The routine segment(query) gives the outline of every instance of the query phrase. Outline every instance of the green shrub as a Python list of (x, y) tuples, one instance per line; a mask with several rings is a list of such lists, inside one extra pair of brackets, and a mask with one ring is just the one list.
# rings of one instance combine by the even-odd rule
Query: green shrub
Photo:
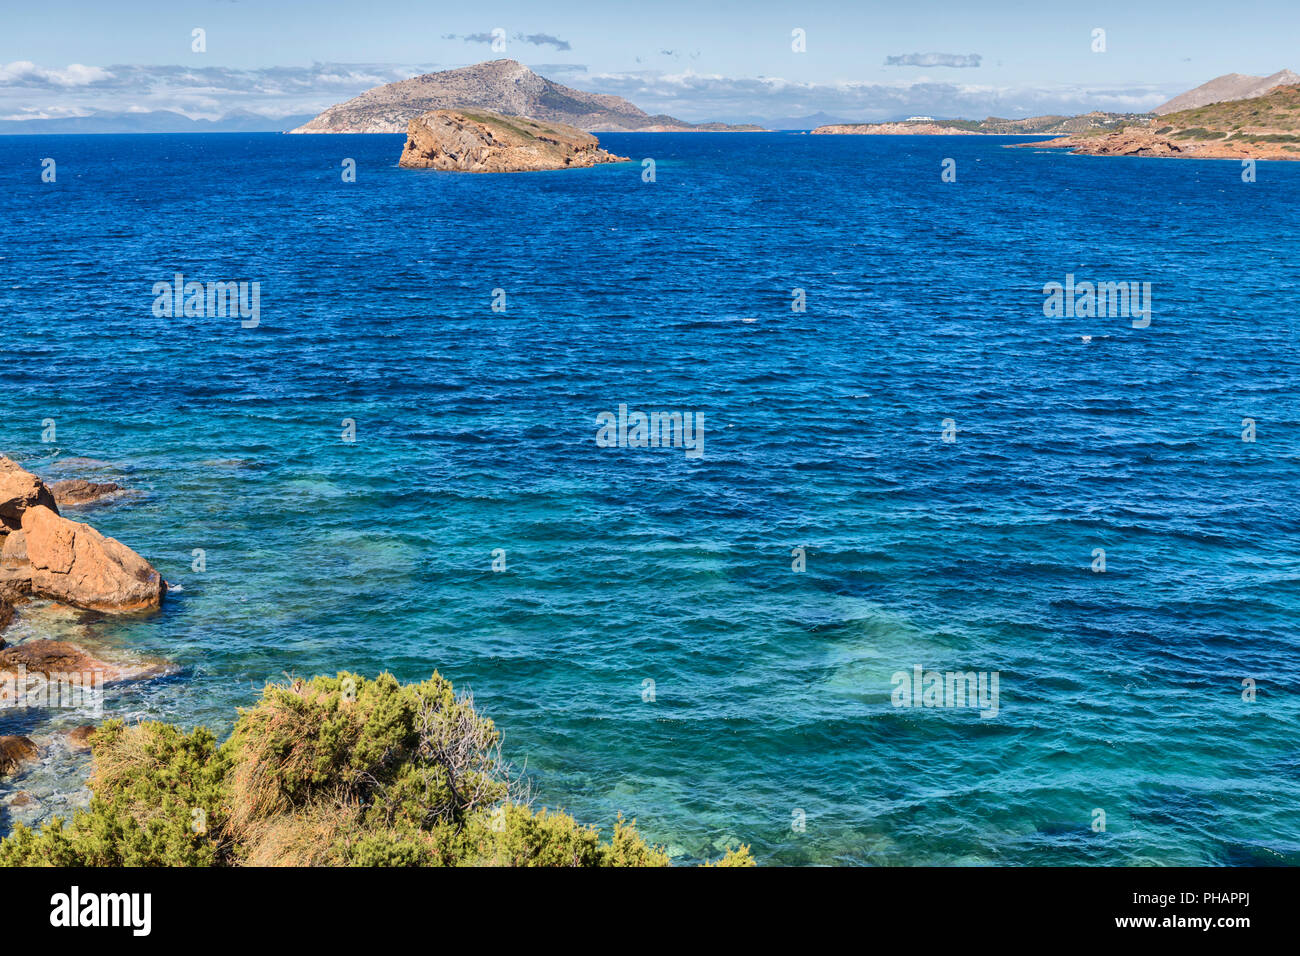
[[(425, 682), (403, 685), (386, 673), (372, 680), (343, 673), (267, 687), (257, 705), (241, 712), (230, 738), (221, 746), (204, 727), (188, 733), (168, 724), (107, 722), (93, 738), (92, 804), (68, 821), (56, 818), (38, 833), (20, 825), (0, 846), (0, 865), (119, 866), (325, 865), (334, 866), (667, 866), (670, 861), (664, 849), (648, 845), (620, 816), (607, 843), (596, 830), (563, 813), (529, 809), (523, 782), (512, 777), (494, 725), (437, 673)], [(747, 846), (710, 865), (754, 865)]]
[(225, 781), (229, 768), (227, 756), (210, 732), (202, 728), (187, 734), (174, 726), (149, 722), (127, 727), (120, 721), (109, 721), (93, 737), (95, 768), (89, 783), (95, 795), (88, 809), (75, 814), (69, 827), (57, 817), (38, 835), (20, 825), (0, 846), (0, 865), (169, 866), (210, 866), (227, 862), (229, 846), (223, 835), (227, 815)]

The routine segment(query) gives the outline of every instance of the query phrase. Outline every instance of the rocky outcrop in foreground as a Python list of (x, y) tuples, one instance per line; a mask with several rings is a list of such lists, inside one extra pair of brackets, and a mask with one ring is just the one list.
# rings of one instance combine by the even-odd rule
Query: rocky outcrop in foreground
[(627, 161), (600, 148), (596, 137), (573, 127), (482, 111), (436, 110), (412, 119), (399, 163), (401, 167), (466, 172), (518, 172), (590, 167), (598, 164)]
[(158, 572), (136, 553), (115, 539), (106, 537), (88, 525), (69, 520), (42, 506), (27, 509), (23, 516), (22, 529), (32, 576), (32, 591), (46, 597), (87, 609), (121, 612), (154, 609), (161, 604), (166, 586)]
[(55, 499), (52, 492), (39, 478), (23, 469), (7, 457), (0, 456), (0, 534), (17, 529), (21, 526), (22, 515), (27, 508), (39, 505), (56, 509)]
[(158, 608), (167, 588), (158, 572), (132, 549), (84, 524), (60, 516), (54, 494), (40, 479), (0, 455), (0, 601), (9, 602), (32, 594), (81, 608), (109, 612), (130, 612)]

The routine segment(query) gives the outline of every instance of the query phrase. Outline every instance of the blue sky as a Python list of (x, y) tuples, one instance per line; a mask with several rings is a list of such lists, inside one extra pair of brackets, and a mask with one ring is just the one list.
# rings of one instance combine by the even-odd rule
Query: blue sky
[[(1226, 72), (1265, 74), (1300, 65), (1300, 1), (1288, 0), (1221, 2), (1150, 0), (1087, 3), (929, 0), (830, 2), (699, 0), (467, 3), (334, 0), (73, 0), (48, 5), (5, 0), (0, 46), (0, 117), (75, 115), (97, 110), (172, 109), (209, 119), (237, 109), (275, 116), (316, 112), (382, 82), (506, 55), (554, 79), (583, 89), (621, 94), (651, 112), (666, 112), (691, 120), (761, 121), (821, 112), (848, 118), (881, 119), (916, 113), (971, 116), (1148, 109), (1183, 90)], [(499, 27), (507, 32), (507, 50), (496, 54), (480, 37)], [(205, 29), (207, 52), (191, 52), (191, 30)], [(791, 30), (806, 30), (807, 52), (791, 51)], [(1094, 27), (1106, 30), (1106, 52), (1091, 50)]]

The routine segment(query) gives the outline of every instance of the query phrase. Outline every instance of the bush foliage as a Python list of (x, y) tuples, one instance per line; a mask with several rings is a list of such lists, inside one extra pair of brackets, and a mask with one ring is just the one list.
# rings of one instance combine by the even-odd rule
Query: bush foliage
[[(667, 866), (666, 851), (648, 844), (620, 817), (608, 842), (565, 813), (531, 810), (523, 780), (513, 778), (500, 753), (500, 737), (493, 724), (436, 672), (428, 681), (404, 685), (386, 673), (374, 679), (345, 674), (267, 686), (257, 705), (241, 712), (231, 737), (222, 745), (205, 727), (187, 733), (169, 724), (106, 722), (93, 737), (92, 801), (69, 821), (56, 818), (39, 832), (20, 825), (0, 845), (0, 865), (95, 866), (226, 866), (249, 865), (425, 866)], [(712, 865), (753, 866), (748, 847), (740, 847)]]

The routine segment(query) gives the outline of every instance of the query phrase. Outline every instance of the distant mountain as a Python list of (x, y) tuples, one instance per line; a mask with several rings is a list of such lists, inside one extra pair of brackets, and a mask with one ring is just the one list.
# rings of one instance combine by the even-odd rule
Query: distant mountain
[(100, 111), (81, 117), (16, 120), (0, 120), (0, 134), (107, 133), (186, 133), (209, 132), (278, 132), (290, 129), (309, 119), (309, 114), (280, 117), (267, 117), (244, 111), (231, 112), (217, 120), (193, 119), (175, 111), (119, 112)]
[(856, 124), (830, 124), (816, 128), (812, 132), (822, 134), (889, 134), (938, 135), (968, 133), (998, 135), (1076, 134), (1110, 131), (1141, 120), (1146, 114), (1124, 114), (1095, 111), (1075, 116), (1053, 115), (1038, 116), (1015, 120), (996, 117), (989, 117), (981, 121), (967, 120), (938, 120)]
[(1164, 115), (1215, 103), (1235, 101), (1259, 97), (1276, 87), (1300, 84), (1300, 75), (1285, 69), (1266, 77), (1253, 76), (1234, 73), (1221, 76), (1193, 89), (1183, 93), (1153, 110), (1156, 115)]
[(809, 130), (819, 127), (831, 125), (849, 124), (855, 121), (851, 118), (819, 111), (819, 112), (800, 117), (781, 117), (770, 120), (770, 128), (776, 130)]
[(668, 131), (762, 129), (756, 126), (733, 127), (722, 124), (691, 124), (666, 115), (651, 116), (621, 97), (580, 91), (548, 80), (515, 60), (501, 59), (458, 69), (426, 74), (375, 88), (329, 109), (290, 133), (406, 133), (410, 119), (429, 111), (441, 109), (482, 109), (509, 116), (526, 117), (545, 122), (565, 124), (586, 131)]

